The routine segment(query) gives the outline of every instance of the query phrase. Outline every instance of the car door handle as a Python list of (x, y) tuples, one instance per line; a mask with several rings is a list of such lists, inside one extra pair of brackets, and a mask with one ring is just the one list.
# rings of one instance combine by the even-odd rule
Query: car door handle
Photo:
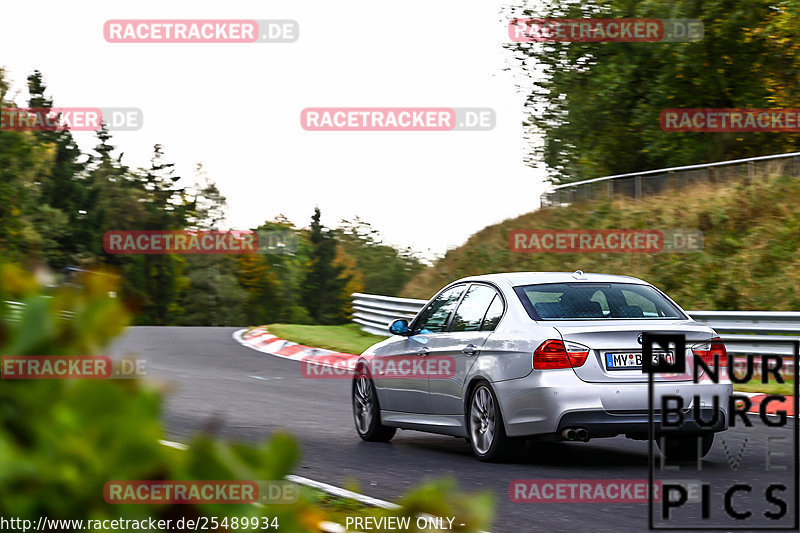
[(467, 346), (462, 349), (462, 354), (463, 353), (468, 356), (471, 356), (476, 354), (479, 353), (479, 349), (473, 344), (468, 344)]
[(423, 357), (428, 356), (430, 352), (429, 348), (425, 347), (421, 347), (417, 352), (418, 355)]

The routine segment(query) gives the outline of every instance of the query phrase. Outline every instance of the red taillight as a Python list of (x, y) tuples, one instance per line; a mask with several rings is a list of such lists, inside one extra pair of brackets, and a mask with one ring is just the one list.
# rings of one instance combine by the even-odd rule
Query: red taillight
[(562, 341), (558, 340), (546, 340), (537, 348), (533, 355), (533, 368), (538, 370), (570, 368), (571, 367), (567, 353)]
[(724, 344), (719, 337), (717, 337), (708, 342), (698, 345), (692, 347), (693, 354), (698, 357), (700, 357), (709, 368), (714, 368), (714, 360), (715, 356), (718, 357), (718, 363), (720, 368), (723, 368), (727, 366), (727, 352)]
[(573, 343), (568, 342), (566, 348), (562, 340), (551, 339), (543, 342), (536, 350), (533, 355), (533, 368), (538, 370), (553, 369), (561, 369), (582, 366), (586, 361), (589, 351), (587, 347)]

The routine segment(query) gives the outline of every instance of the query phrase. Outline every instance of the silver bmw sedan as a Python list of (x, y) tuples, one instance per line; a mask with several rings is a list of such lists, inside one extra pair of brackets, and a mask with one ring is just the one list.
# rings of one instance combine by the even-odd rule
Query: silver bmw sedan
[[(622, 435), (634, 439), (648, 439), (650, 424), (663, 455), (680, 461), (705, 456), (713, 445), (714, 433), (727, 429), (732, 386), (724, 371), (727, 357), (724, 345), (711, 327), (693, 321), (676, 303), (652, 285), (633, 277), (577, 273), (520, 272), (474, 276), (453, 282), (436, 294), (410, 323), (401, 318), (388, 325), (393, 336), (368, 348), (357, 360), (352, 387), (352, 401), (356, 430), (365, 441), (389, 441), (398, 427), (468, 438), (476, 457), (488, 461), (514, 456), (526, 439), (587, 441), (594, 438)], [(653, 372), (653, 408), (648, 401), (648, 373), (643, 370), (643, 335), (668, 333), (685, 339), (686, 372)], [(676, 358), (669, 347), (650, 352), (654, 364)]]

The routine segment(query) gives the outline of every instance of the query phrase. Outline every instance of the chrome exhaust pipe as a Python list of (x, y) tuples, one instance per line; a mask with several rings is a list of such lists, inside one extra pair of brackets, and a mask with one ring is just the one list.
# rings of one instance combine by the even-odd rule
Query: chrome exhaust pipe
[(571, 428), (566, 428), (568, 429), (564, 429), (561, 433), (561, 437), (566, 440), (574, 441), (577, 437), (577, 433), (575, 429)]
[(588, 442), (590, 438), (588, 430), (585, 428), (579, 428), (575, 430), (576, 436), (577, 439), (580, 440), (584, 442)]

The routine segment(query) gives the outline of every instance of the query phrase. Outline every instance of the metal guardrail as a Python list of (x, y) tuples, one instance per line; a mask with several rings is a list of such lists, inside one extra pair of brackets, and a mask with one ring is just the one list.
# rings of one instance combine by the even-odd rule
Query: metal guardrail
[[(792, 355), (792, 345), (785, 343), (777, 344), (773, 341), (782, 340), (787, 341), (800, 340), (800, 312), (734, 311), (686, 311), (692, 318), (713, 328), (723, 340), (737, 340), (726, 348), (728, 352), (735, 355), (756, 354), (775, 354), (787, 357)], [(361, 325), (362, 330), (378, 335), (389, 336), (388, 323), (397, 318), (413, 318), (428, 301), (424, 300), (401, 298), (359, 293), (353, 293), (353, 321)]]
[(422, 308), (428, 300), (401, 298), (359, 293), (352, 293), (353, 321), (361, 325), (364, 331), (377, 335), (389, 336), (388, 325), (393, 319), (404, 318), (412, 319)]
[[(25, 305), (23, 302), (9, 301), (5, 301), (7, 308), (6, 319), (12, 321), (19, 321), (22, 319), (22, 315)], [(58, 318), (65, 320), (69, 320), (74, 316), (74, 312), (62, 310), (58, 314)]]
[(621, 195), (638, 198), (697, 183), (751, 182), (762, 177), (778, 174), (790, 175), (796, 177), (800, 176), (800, 152), (787, 153), (701, 164), (674, 167), (631, 173), (607, 176), (559, 185), (540, 196), (542, 206), (560, 206), (580, 200), (585, 200)]
[(22, 312), (24, 308), (24, 304), (20, 302), (10, 301), (5, 301), (8, 309), (7, 317), (9, 320), (16, 321), (21, 320)]
[(779, 354), (787, 357), (792, 355), (792, 348), (790, 344), (775, 345), (774, 341), (782, 340), (787, 341), (800, 340), (800, 312), (766, 311), (686, 311), (694, 320), (709, 325), (718, 333), (723, 340), (737, 340), (736, 344), (728, 347), (728, 351), (735, 354), (743, 354), (747, 353), (758, 354)]

